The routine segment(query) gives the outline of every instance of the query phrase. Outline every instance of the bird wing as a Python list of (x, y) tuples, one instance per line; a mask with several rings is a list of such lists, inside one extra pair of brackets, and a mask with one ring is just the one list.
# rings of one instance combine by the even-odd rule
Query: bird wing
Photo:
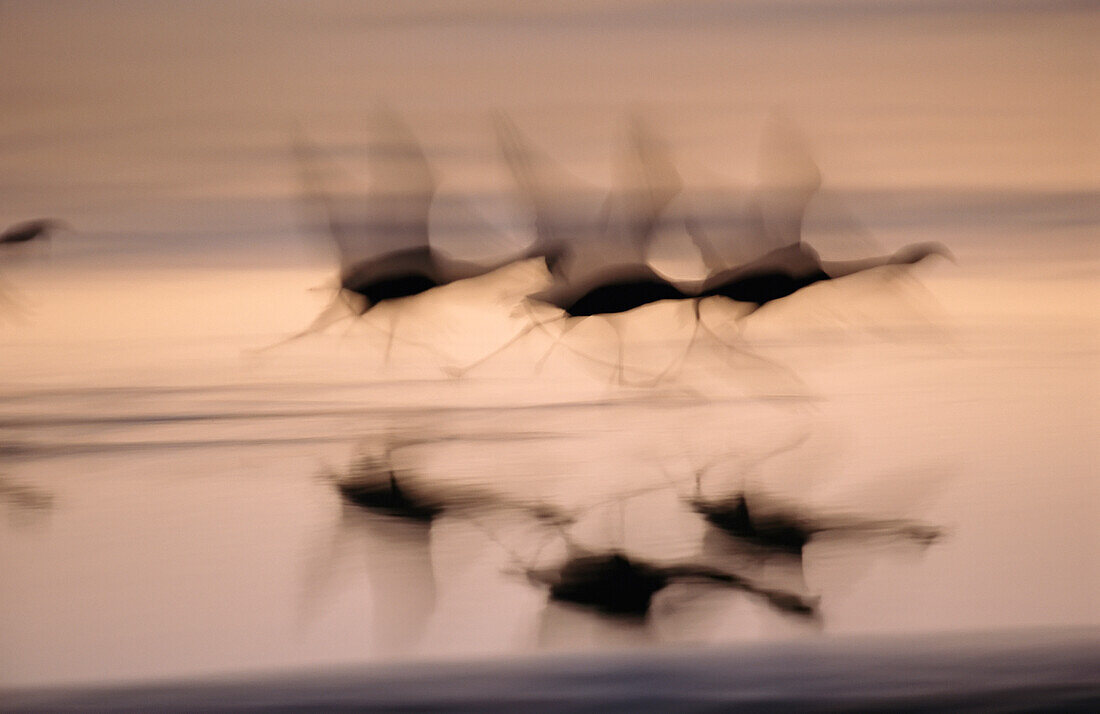
[(791, 122), (779, 114), (773, 114), (767, 121), (764, 128), (758, 162), (758, 186), (756, 195), (765, 231), (775, 248), (791, 245), (801, 241), (802, 222), (808, 203), (821, 186), (820, 170), (812, 158), (807, 144)]
[(541, 151), (536, 150), (506, 115), (498, 113), (493, 116), (496, 133), (502, 156), (534, 218), (536, 237), (531, 254), (555, 255), (561, 259), (551, 266), (557, 276), (572, 280), (574, 271), (590, 263), (585, 255), (594, 237), (602, 230), (605, 195), (569, 172)]
[[(424, 246), (428, 244), (427, 228), (430, 208), (435, 195), (437, 184), (422, 146), (406, 124), (390, 110), (379, 110), (375, 115), (372, 128), (376, 139), (370, 151), (371, 207), (375, 225), (381, 229), (397, 229), (395, 250)], [(384, 236), (378, 234), (373, 240), (381, 242)]]
[(350, 248), (344, 240), (345, 234), (345, 227), (339, 216), (336, 198), (333, 189), (335, 169), (326, 159), (321, 149), (307, 139), (300, 131), (293, 139), (292, 150), (304, 199), (310, 213), (309, 222), (311, 230), (315, 224), (323, 225), (324, 229), (334, 241), (340, 255), (342, 268)]
[(607, 219), (602, 238), (612, 250), (634, 262), (645, 263), (647, 250), (669, 206), (683, 190), (683, 183), (666, 142), (655, 134), (638, 116), (632, 116), (628, 126), (628, 140), (618, 166), (618, 185), (608, 198), (605, 210)]
[[(630, 119), (628, 150), (623, 163), (624, 172), (623, 181), (632, 197), (633, 212), (646, 222), (646, 227), (652, 226), (683, 189), (683, 182), (667, 143), (636, 115)], [(648, 239), (647, 234), (639, 239)]]
[(698, 249), (708, 274), (712, 275), (720, 271), (750, 263), (774, 248), (772, 241), (768, 238), (760, 206), (753, 191), (727, 190), (695, 194), (680, 209), (684, 216), (679, 219), (683, 224), (690, 239)]
[(374, 137), (369, 150), (369, 190), (365, 190), (327, 160), (322, 151), (303, 137), (296, 138), (294, 151), (307, 200), (313, 207), (337, 247), (342, 274), (354, 270), (362, 272), (368, 263), (402, 252), (428, 248), (428, 220), (436, 184), (422, 148), (408, 127), (393, 113), (380, 109), (372, 120)]
[(758, 158), (757, 185), (750, 190), (725, 190), (695, 197), (687, 222), (688, 233), (699, 249), (712, 282), (717, 274), (752, 266), (766, 256), (798, 255), (801, 242), (803, 219), (808, 205), (821, 185), (821, 174), (806, 144), (791, 122), (778, 114), (773, 114), (765, 123)]
[(528, 217), (515, 211), (516, 203), (514, 196), (459, 194), (448, 194), (439, 193), (432, 205), (430, 231), (433, 258), (438, 271), (438, 281), (442, 283), (483, 275), (504, 266), (539, 254), (532, 243), (534, 228)]

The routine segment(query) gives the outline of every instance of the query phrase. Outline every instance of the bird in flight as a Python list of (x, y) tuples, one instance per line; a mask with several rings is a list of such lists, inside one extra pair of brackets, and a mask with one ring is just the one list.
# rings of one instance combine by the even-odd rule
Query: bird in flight
[(931, 242), (911, 244), (891, 254), (844, 261), (822, 261), (816, 250), (803, 240), (803, 222), (808, 205), (818, 195), (822, 182), (821, 172), (804, 140), (788, 119), (774, 113), (765, 124), (758, 160), (758, 185), (738, 210), (741, 215), (740, 230), (716, 238), (697, 222), (693, 224), (693, 235), (708, 269), (708, 274), (698, 295), (699, 299), (718, 297), (749, 305), (751, 312), (766, 304), (789, 296), (815, 283), (836, 279), (886, 265), (911, 265), (934, 255), (951, 258), (951, 254), (943, 244)]
[[(538, 255), (542, 247), (533, 245), (521, 254), (490, 263), (462, 260), (430, 244), (429, 215), (437, 194), (437, 182), (419, 141), (403, 121), (390, 111), (379, 110), (372, 121), (375, 137), (370, 153), (370, 192), (338, 193), (334, 188), (335, 170), (319, 148), (299, 136), (293, 150), (308, 204), (323, 223), (336, 248), (339, 260), (338, 289), (332, 300), (308, 327), (268, 347), (274, 347), (322, 331), (340, 320), (362, 317), (381, 304), (395, 304), (457, 281), (485, 275), (508, 264)], [(386, 349), (387, 361), (394, 341), (400, 310), (391, 310)]]
[(61, 220), (45, 218), (47, 219), (35, 219), (13, 224), (0, 233), (0, 245), (6, 246), (26, 243), (37, 240), (48, 240), (55, 231), (69, 228), (68, 224)]

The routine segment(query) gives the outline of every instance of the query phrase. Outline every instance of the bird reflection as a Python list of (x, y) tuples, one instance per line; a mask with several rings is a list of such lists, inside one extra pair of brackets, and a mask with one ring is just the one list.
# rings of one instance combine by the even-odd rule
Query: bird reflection
[[(648, 617), (654, 597), (670, 586), (735, 589), (756, 598), (776, 612), (812, 621), (816, 615), (816, 600), (794, 590), (768, 585), (742, 572), (749, 563), (740, 564), (728, 558), (722, 568), (699, 560), (658, 561), (629, 551), (621, 546), (592, 548), (578, 544), (571, 533), (581, 519), (603, 519), (614, 529), (615, 519), (605, 506), (619, 504), (618, 533), (622, 541), (625, 500), (653, 489), (641, 489), (590, 503), (570, 511), (549, 503), (516, 501), (484, 488), (458, 484), (447, 487), (436, 485), (407, 470), (397, 470), (393, 464), (393, 452), (411, 444), (423, 444), (441, 437), (402, 435), (393, 432), (369, 442), (345, 474), (329, 476), (341, 496), (342, 523), (367, 523), (379, 530), (407, 523), (398, 531), (407, 540), (409, 527), (423, 536), (423, 548), (430, 551), (430, 530), (440, 517), (461, 518), (483, 530), (489, 539), (504, 549), (528, 584), (546, 589), (548, 606), (542, 615), (541, 633), (549, 638), (555, 621), (569, 620), (560, 607), (580, 608), (596, 616), (641, 623)], [(555, 539), (564, 549), (558, 558), (542, 556), (548, 544)], [(521, 557), (517, 550), (525, 541), (529, 547), (528, 557)], [(346, 527), (341, 526), (336, 539), (343, 543)], [(367, 521), (350, 515), (358, 511)], [(488, 521), (497, 524), (497, 529), (485, 525)], [(345, 546), (333, 545), (330, 549), (340, 550)]]
[[(908, 539), (921, 544), (930, 544), (942, 535), (938, 528), (905, 519), (879, 519), (844, 515), (825, 516), (802, 512), (792, 506), (771, 501), (767, 498), (738, 493), (715, 499), (708, 499), (698, 496), (691, 500), (691, 507), (713, 526), (736, 538), (772, 551), (789, 554), (801, 558), (805, 547), (814, 537), (827, 533), (840, 536), (863, 537), (887, 536)], [(751, 497), (754, 507), (748, 506)]]
[[(732, 588), (758, 598), (774, 610), (801, 618), (815, 618), (816, 601), (793, 591), (765, 586), (739, 572), (735, 563), (724, 569), (690, 559), (658, 561), (630, 552), (621, 546), (594, 548), (582, 546), (573, 539), (571, 532), (582, 514), (574, 513), (571, 518), (556, 525), (556, 530), (564, 547), (564, 556), (541, 566), (529, 565), (519, 568), (527, 581), (536, 586), (546, 588), (549, 602), (579, 607), (598, 615), (637, 621), (648, 618), (655, 595), (674, 584), (713, 588)], [(624, 529), (624, 501), (652, 489), (640, 489), (613, 499), (619, 506), (618, 541), (622, 540)], [(601, 503), (594, 503), (582, 511), (607, 515)]]
[[(749, 483), (749, 474), (769, 460), (793, 451), (809, 439), (811, 432), (804, 432), (788, 442), (754, 455), (724, 453), (693, 473), (694, 491), (679, 497), (685, 508), (706, 523), (699, 552), (700, 562), (719, 568), (731, 568), (757, 585), (781, 592), (810, 597), (805, 576), (806, 546), (819, 543), (863, 549), (871, 543), (898, 542), (911, 543), (923, 549), (944, 536), (940, 528), (915, 520), (900, 518), (885, 518), (816, 509), (780, 499)], [(703, 479), (707, 472), (719, 463), (736, 465), (740, 478), (723, 492), (704, 494)], [(667, 486), (678, 490), (683, 482), (666, 472)]]
[(405, 481), (399, 482), (392, 463), (387, 459), (380, 459), (365, 453), (355, 461), (347, 475), (335, 480), (335, 486), (345, 501), (368, 510), (405, 519), (429, 522), (444, 511), (444, 504), (440, 499), (422, 493)]
[(369, 584), (372, 638), (388, 652), (402, 651), (418, 643), (434, 610), (437, 590), (431, 554), (431, 522), (420, 519), (410, 519), (376, 513), (341, 501), (338, 516), (328, 540), (320, 544), (307, 563), (302, 618), (307, 622), (315, 617), (325, 601), (347, 583), (348, 578), (358, 573), (365, 575)]
[[(704, 540), (704, 547), (711, 553), (726, 552), (761, 560), (789, 557), (801, 568), (805, 548), (812, 540), (825, 536), (863, 542), (869, 539), (900, 539), (927, 546), (942, 536), (941, 529), (914, 520), (898, 518), (882, 518), (836, 513), (824, 513), (787, 503), (742, 484), (721, 495), (707, 496), (703, 494), (702, 479), (714, 462), (694, 474), (694, 493), (684, 500), (692, 511), (702, 517), (717, 533), (708, 533)], [(741, 459), (742, 474), (781, 454), (792, 451), (807, 440), (809, 432), (754, 459)]]
[(444, 436), (402, 434), (392, 431), (366, 441), (346, 471), (340, 474), (330, 471), (325, 474), (345, 503), (371, 512), (406, 520), (428, 522), (446, 513), (470, 518), (487, 511), (506, 511), (520, 513), (548, 527), (558, 527), (571, 522), (573, 517), (548, 504), (530, 503), (507, 498), (488, 489), (461, 484), (448, 486), (430, 483), (411, 469), (398, 469), (394, 463), (394, 453), (402, 449), (451, 440)]
[(27, 525), (38, 521), (49, 513), (54, 507), (54, 495), (48, 491), (16, 481), (0, 474), (0, 504), (6, 507), (11, 522), (18, 526)]

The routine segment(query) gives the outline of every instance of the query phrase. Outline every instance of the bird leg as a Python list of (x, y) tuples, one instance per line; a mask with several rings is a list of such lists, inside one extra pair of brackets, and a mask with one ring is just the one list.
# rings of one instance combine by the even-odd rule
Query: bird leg
[(615, 364), (615, 369), (612, 373), (611, 379), (611, 383), (621, 386), (626, 386), (624, 371), (624, 346), (622, 334), (617, 323), (612, 319), (605, 317), (604, 319), (607, 324), (611, 326), (616, 335), (617, 345), (617, 360)]
[[(697, 316), (700, 326), (711, 338), (731, 352), (735, 352), (752, 360), (763, 364), (786, 376), (800, 386), (805, 386), (805, 384), (790, 367), (762, 356), (744, 345), (736, 345), (728, 342), (720, 336), (702, 319), (701, 312), (697, 312)], [(760, 306), (751, 306), (750, 311), (735, 318), (739, 322), (758, 310)]]
[(565, 323), (562, 330), (554, 340), (550, 347), (547, 350), (535, 363), (536, 374), (540, 372), (548, 359), (562, 341), (565, 335), (583, 322), (585, 318), (575, 319), (571, 323), (568, 318), (565, 318)]
[(388, 365), (390, 360), (397, 324), (400, 318), (400, 312), (394, 308), (391, 313), (390, 323), (386, 346), (384, 354), (384, 364)]
[(697, 298), (690, 300), (694, 320), (693, 329), (686, 348), (682, 354), (657, 375), (649, 386), (654, 386), (664, 379), (674, 371), (678, 371), (683, 368), (689, 354), (694, 345), (701, 323), (701, 319), (699, 309), (700, 299)]
[(329, 327), (345, 319), (355, 318), (356, 314), (345, 312), (346, 303), (338, 294), (306, 328), (283, 339), (261, 348), (249, 351), (255, 355), (287, 344), (312, 334), (322, 332)]
[[(536, 329), (542, 328), (543, 324), (533, 320), (532, 323), (523, 327), (518, 333), (508, 340), (502, 345), (482, 357), (463, 367), (454, 367), (444, 368), (444, 371), (453, 377), (460, 377), (465, 375), (469, 371), (488, 361), (508, 348), (532, 332)], [(565, 319), (561, 317), (553, 319)]]

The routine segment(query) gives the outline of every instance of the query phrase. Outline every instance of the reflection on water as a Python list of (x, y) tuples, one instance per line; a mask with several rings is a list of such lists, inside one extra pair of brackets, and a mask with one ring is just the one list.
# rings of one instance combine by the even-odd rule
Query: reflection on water
[(315, 555), (307, 557), (307, 567), (303, 575), (303, 627), (309, 627), (312, 613), (325, 607), (328, 595), (346, 586), (346, 577), (361, 572), (367, 576), (370, 598), (369, 607), (372, 611), (370, 634), (372, 645), (382, 651), (401, 654), (418, 643), (435, 605), (436, 591), (432, 562), (430, 523), (374, 514), (345, 503), (341, 504), (338, 520), (318, 545)]
[(54, 498), (51, 492), (17, 482), (0, 475), (0, 503), (6, 512), (10, 523), (15, 527), (31, 525), (42, 520), (54, 506)]
[[(992, 372), (988, 356), (931, 357), (923, 345), (867, 341), (846, 348), (861, 367), (838, 373), (828, 344), (768, 348), (797, 366), (810, 385), (834, 379), (831, 399), (692, 396), (691, 391), (644, 392), (608, 387), (602, 375), (497, 381), (344, 382), (337, 371), (330, 385), (289, 381), (280, 386), (11, 391), (2, 406), (10, 448), (4, 455), (4, 508), (10, 515), (4, 540), (4, 630), (19, 652), (38, 655), (5, 662), (21, 681), (204, 671), (246, 664), (273, 666), (447, 653), (600, 648), (632, 643), (709, 642), (855, 632), (1090, 622), (1088, 551), (1074, 548), (1093, 503), (1075, 460), (1082, 426), (1074, 415), (1074, 383), (1089, 370), (1087, 356), (1061, 355), (1056, 373), (1026, 353), (1005, 352)], [(656, 590), (643, 618), (626, 622), (551, 596), (550, 584), (529, 581), (524, 569), (553, 573), (579, 553), (617, 553), (654, 568), (703, 567), (744, 580), (752, 589), (676, 578)], [(441, 516), (427, 521), (376, 513), (343, 499), (321, 463), (359, 465), (376, 443), (390, 443), (388, 467), (401, 487), (448, 504)], [(752, 591), (791, 594), (818, 606), (818, 624), (785, 617)], [(123, 645), (124, 633), (142, 631), (174, 648)], [(729, 530), (707, 522), (705, 509), (731, 504)], [(20, 518), (49, 503), (49, 519), (30, 529), (18, 527)], [(1012, 413), (1002, 413), (1003, 389), (1026, 378), (1032, 386), (1012, 396)], [(93, 602), (104, 626), (87, 623), (76, 590)], [(712, 374), (698, 364), (686, 373), (708, 385)], [(1057, 479), (1045, 467), (1052, 453), (1062, 454)], [(1031, 574), (1026, 594), (1017, 589), (1023, 562)], [(85, 653), (107, 647), (115, 656), (89, 660)], [(774, 534), (797, 534), (799, 549)], [(943, 529), (930, 549), (921, 543)]]

